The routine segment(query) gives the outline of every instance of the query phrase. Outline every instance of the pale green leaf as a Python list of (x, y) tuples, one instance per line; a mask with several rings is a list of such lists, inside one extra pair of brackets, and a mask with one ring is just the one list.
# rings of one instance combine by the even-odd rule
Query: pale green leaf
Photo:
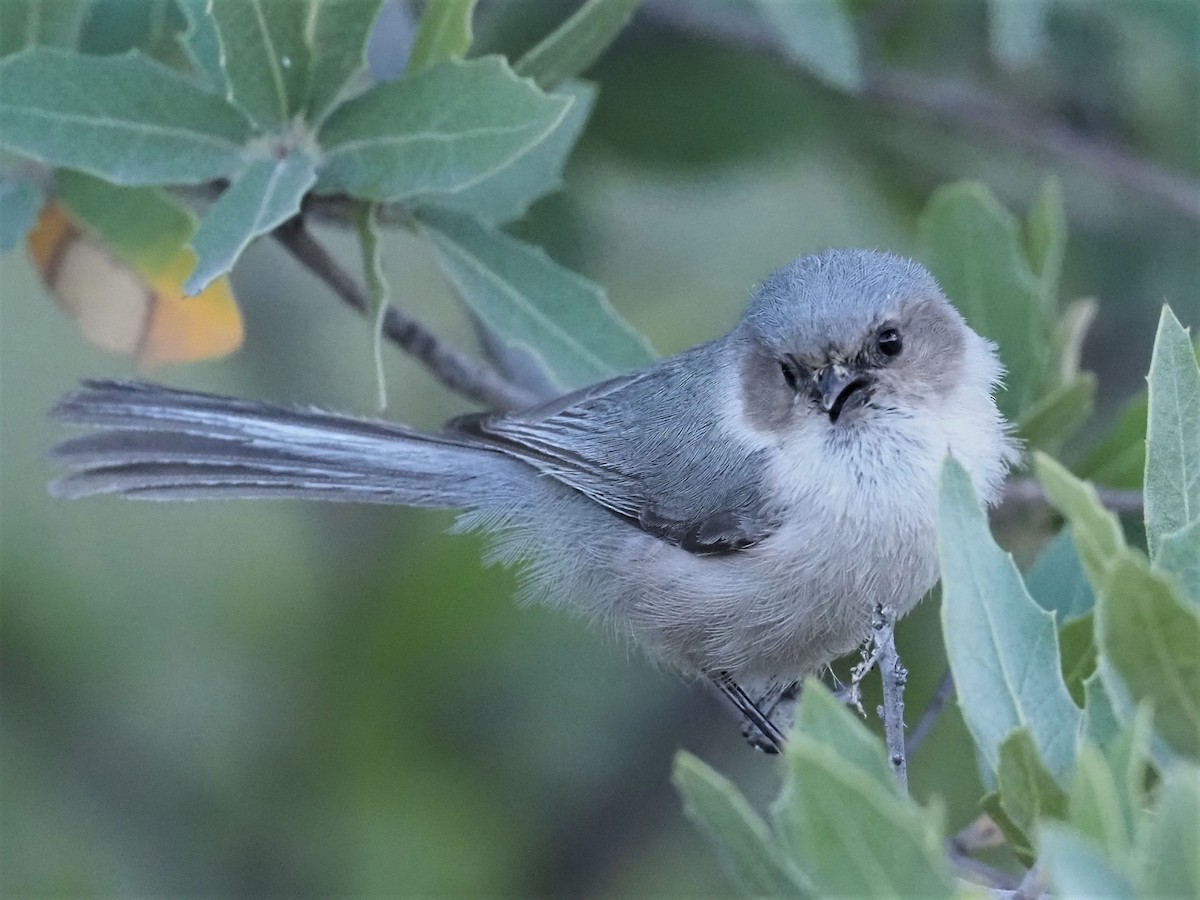
[(22, 241), (35, 224), (44, 201), (44, 189), (34, 178), (22, 177), (14, 173), (6, 173), (0, 179), (0, 254), (6, 253)]
[(545, 90), (553, 90), (566, 79), (580, 74), (597, 59), (610, 44), (632, 16), (641, 0), (587, 0), (584, 4), (558, 28), (531, 49), (515, 64), (514, 69), (519, 75), (532, 78)]
[(1200, 369), (1187, 333), (1168, 307), (1163, 307), (1148, 378), (1147, 456), (1145, 478), (1145, 510), (1147, 543), (1154, 558), (1162, 537), (1200, 520)]
[(1098, 748), (1090, 744), (1085, 744), (1080, 748), (1070, 786), (1068, 806), (1069, 821), (1081, 834), (1103, 848), (1110, 858), (1123, 859), (1128, 855), (1131, 844), (1129, 824), (1124, 814), (1122, 796), (1123, 785), (1119, 785), (1107, 761)]
[(208, 87), (215, 91), (223, 94), (227, 89), (224, 69), (222, 64), (220, 39), (213, 17), (207, 13), (208, 0), (176, 0), (184, 15), (188, 24), (184, 37), (184, 44), (196, 72), (203, 77)]
[(1173, 750), (1200, 759), (1200, 610), (1182, 600), (1167, 577), (1150, 570), (1142, 558), (1132, 551), (1123, 551), (1112, 566), (1097, 606), (1099, 641), (1102, 655), (1107, 659), (1134, 703), (1149, 701), (1154, 709), (1156, 730)]
[(1173, 897), (1186, 898), (1200, 897), (1200, 811), (1200, 767), (1180, 764), (1171, 767), (1165, 772), (1157, 791), (1158, 798), (1150, 824), (1140, 835), (1142, 839), (1137, 855), (1138, 865), (1136, 879), (1139, 896), (1161, 898)]
[(304, 38), (309, 48), (309, 82), (307, 102), (307, 120), (319, 124), (336, 105), (357, 76), (364, 70), (367, 42), (384, 0), (309, 0), (312, 4)]
[(1181, 590), (1182, 596), (1200, 608), (1200, 521), (1195, 521), (1179, 531), (1167, 535), (1161, 539), (1158, 554), (1154, 561), (1155, 568), (1174, 577)]
[(500, 57), (489, 57), (468, 61), (448, 60), (411, 77), (377, 86), (333, 111), (319, 133), (319, 143), (327, 154), (319, 187), (326, 192), (344, 192), (368, 199), (392, 201), (424, 194), (458, 192), (484, 181), (545, 139), (558, 125), (569, 109), (570, 98), (545, 95), (529, 82), (516, 77)]
[(1056, 342), (1059, 354), (1058, 368), (1058, 379), (1061, 384), (1068, 383), (1079, 377), (1084, 341), (1098, 310), (1097, 303), (1091, 298), (1082, 298), (1071, 302), (1060, 319), (1056, 331)]
[(1096, 671), (1084, 681), (1085, 705), (1081, 733), (1084, 738), (1102, 748), (1107, 748), (1121, 732), (1121, 723), (1107, 690), (1101, 673)]
[(1048, 501), (1070, 522), (1083, 566), (1094, 588), (1103, 584), (1109, 567), (1125, 547), (1125, 540), (1118, 518), (1101, 504), (1093, 487), (1077, 478), (1051, 457), (1039, 452), (1034, 454), (1034, 466), (1037, 477), (1046, 493)]
[(599, 287), (553, 262), (543, 251), (461, 215), (429, 208), (420, 214), (421, 229), (434, 244), (443, 269), (464, 300), (488, 328), (507, 343), (528, 350), (542, 361), (549, 375), (564, 389), (581, 386), (645, 365), (654, 359), (646, 342), (614, 311)]
[(1070, 771), (1075, 754), (1080, 712), (1071, 699), (1062, 677), (1054, 616), (1037, 605), (1028, 594), (1011, 556), (996, 546), (967, 472), (951, 457), (944, 463), (940, 481), (938, 542), (942, 574), (942, 620), (946, 648), (964, 719), (982, 756), (994, 772), (999, 763), (999, 745), (1017, 728), (1027, 727), (1047, 767), (1060, 781)]
[(1094, 608), (1095, 594), (1084, 572), (1072, 530), (1068, 525), (1049, 542), (1025, 576), (1026, 586), (1032, 598), (1043, 608), (1056, 613), (1058, 623), (1062, 624), (1082, 617)]
[(1096, 391), (1096, 379), (1092, 373), (1087, 372), (1078, 375), (1071, 381), (1052, 390), (1033, 403), (1023, 414), (1018, 423), (1018, 435), (1028, 448), (1055, 452), (1069, 439), (1090, 416), (1093, 410)]
[(1022, 727), (1011, 733), (999, 746), (997, 777), (997, 787), (1001, 803), (1010, 820), (1026, 835), (1033, 836), (1035, 824), (1046, 818), (1065, 819), (1067, 811), (1067, 794), (1047, 769), (1027, 728)]
[[(1044, 181), (1038, 196), (1028, 214), (1025, 230), (1027, 253), (1034, 274), (1040, 279), (1044, 298), (1049, 301), (1056, 301), (1067, 239), (1067, 221), (1062, 190), (1058, 178), (1050, 177)], [(1022, 4), (993, 0), (990, 6), (993, 11), (998, 5), (1017, 6)], [(1035, 5), (1041, 0), (1029, 0), (1030, 5)]]
[(250, 127), (243, 116), (221, 98), (205, 91), (188, 78), (133, 52), (120, 57), (91, 57), (49, 48), (37, 48), (0, 60), (0, 145), (48, 164), (84, 170), (118, 184), (194, 184), (226, 176), (239, 167)]
[(991, 0), (988, 4), (989, 22), (989, 40), (993, 56), (1006, 67), (1016, 69), (1027, 67), (1040, 57), (1048, 44), (1046, 22), (1050, 0)]
[(453, 193), (429, 195), (413, 199), (414, 204), (432, 203), (440, 207), (467, 213), (488, 224), (497, 225), (521, 217), (535, 200), (560, 187), (565, 162), (588, 119), (596, 93), (595, 87), (585, 82), (573, 81), (561, 86), (552, 96), (567, 96), (573, 98), (567, 114), (544, 139), (513, 160), (510, 164), (474, 185)]
[(77, 44), (90, 0), (0, 0), (0, 56), (6, 56), (28, 47), (39, 46), (53, 46), (73, 49)]
[(875, 778), (882, 789), (903, 797), (903, 793), (891, 768), (884, 745), (870, 731), (859, 718), (818, 679), (810, 678), (805, 685), (796, 711), (795, 730), (802, 731), (816, 741), (838, 747), (848, 766), (852, 766)]
[(472, 17), (476, 0), (432, 0), (427, 3), (421, 18), (408, 63), (408, 74), (414, 74), (444, 59), (464, 57), (471, 46), (472, 38)]
[(1019, 420), (1050, 384), (1049, 369), (1054, 322), (1044, 303), (1041, 284), (1028, 263), (1017, 220), (981, 183), (961, 182), (936, 190), (921, 216), (919, 226), (922, 256), (950, 299), (976, 331), (997, 343), (1006, 371), (1006, 390), (997, 399), (1009, 419)]
[(861, 90), (864, 80), (858, 43), (851, 20), (840, 0), (755, 0), (762, 16), (778, 36), (787, 55), (814, 75), (836, 88), (851, 91)]
[(294, 114), (302, 109), (307, 96), (309, 72), (309, 50), (305, 33), (312, 0), (209, 0), (209, 10), (215, 22), (220, 42), (222, 63), (230, 98), (263, 130), (277, 130), (286, 125)]
[(215, 279), (229, 271), (250, 242), (298, 213), (302, 198), (316, 180), (314, 160), (301, 150), (293, 149), (282, 157), (257, 160), (239, 174), (211, 207), (199, 226), (192, 241), (197, 259), (196, 267), (184, 289), (190, 295), (198, 294)]
[(1106, 436), (1075, 468), (1080, 476), (1097, 483), (1117, 488), (1142, 489), (1145, 466), (1145, 443), (1147, 408), (1147, 399), (1144, 393), (1127, 405), (1118, 417), (1116, 423)]
[[(952, 896), (953, 891), (938, 830), (933, 816), (899, 791), (888, 770), (883, 745), (846, 711), (834, 711), (832, 697), (810, 698), (810, 693), (829, 692), (810, 681), (803, 694), (798, 719), (820, 724), (816, 735), (801, 725), (794, 730), (785, 751), (788, 771), (783, 789), (772, 810), (789, 857), (821, 896), (924, 897)], [(804, 711), (804, 705), (815, 703), (819, 709)]]
[(1095, 673), (1098, 655), (1094, 629), (1094, 615), (1089, 613), (1081, 617), (1074, 619), (1062, 625), (1059, 630), (1059, 640), (1062, 676), (1073, 701), (1081, 708), (1085, 702), (1085, 681)]
[(1049, 822), (1041, 828), (1037, 839), (1039, 850), (1039, 862), (1048, 875), (1055, 897), (1064, 900), (1096, 900), (1100, 898), (1133, 896), (1133, 889), (1126, 874), (1094, 844), (1069, 827)]
[(55, 182), (57, 198), (80, 224), (97, 235), (118, 258), (134, 263), (143, 272), (155, 274), (169, 266), (195, 229), (195, 219), (191, 212), (161, 189), (118, 186), (86, 174), (60, 169)]
[(811, 895), (792, 866), (788, 863), (763, 820), (757, 815), (734, 785), (691, 754), (681, 751), (676, 757), (672, 778), (684, 801), (686, 815), (705, 833), (715, 846), (720, 860), (730, 877), (747, 895), (773, 897), (803, 897)]

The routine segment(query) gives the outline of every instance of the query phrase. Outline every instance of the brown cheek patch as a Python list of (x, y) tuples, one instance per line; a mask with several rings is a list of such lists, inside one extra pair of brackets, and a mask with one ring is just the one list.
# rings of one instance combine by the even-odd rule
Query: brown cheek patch
[(913, 304), (901, 324), (901, 333), (905, 338), (905, 351), (901, 355), (905, 368), (915, 374), (914, 380), (931, 388), (940, 396), (946, 395), (961, 379), (965, 364), (965, 337), (962, 320), (957, 311), (940, 301), (933, 298)]
[(762, 431), (779, 431), (784, 427), (793, 404), (794, 394), (784, 381), (778, 360), (764, 349), (754, 349), (744, 354), (739, 373), (743, 408), (747, 419), (752, 426)]

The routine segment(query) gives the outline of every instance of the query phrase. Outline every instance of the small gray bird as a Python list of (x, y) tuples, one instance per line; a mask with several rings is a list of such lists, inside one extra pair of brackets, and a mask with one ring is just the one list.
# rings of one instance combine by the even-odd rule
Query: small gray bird
[(747, 736), (762, 749), (779, 750), (800, 679), (862, 643), (878, 606), (905, 615), (937, 581), (936, 484), (942, 461), (950, 453), (968, 470), (979, 495), (993, 503), (1018, 449), (992, 397), (1002, 372), (993, 346), (970, 329), (921, 265), (877, 251), (837, 250), (798, 259), (761, 283), (738, 325), (727, 335), (637, 371), (516, 413), (461, 417), (436, 434), (309, 409), (292, 409), (138, 383), (93, 380), (55, 406), (58, 420), (99, 428), (58, 445), (54, 454), (70, 471), (51, 488), (62, 497), (116, 493), (139, 499), (308, 498), (463, 509), (456, 530), (483, 529), (492, 536), (489, 560), (523, 563), (522, 596), (574, 610), (639, 643), (657, 660), (711, 678), (745, 718)]

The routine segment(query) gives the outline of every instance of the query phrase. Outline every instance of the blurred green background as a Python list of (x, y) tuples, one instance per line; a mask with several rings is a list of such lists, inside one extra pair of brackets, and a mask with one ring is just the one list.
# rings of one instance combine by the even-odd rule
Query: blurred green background
[[(0, 259), (0, 882), (6, 895), (245, 894), (696, 896), (729, 893), (708, 845), (684, 820), (668, 777), (674, 751), (687, 747), (729, 774), (756, 800), (777, 790), (780, 763), (747, 750), (725, 710), (704, 691), (568, 617), (512, 604), (513, 575), (480, 566), (478, 540), (444, 535), (452, 516), (399, 509), (292, 503), (136, 504), (112, 498), (67, 503), (48, 498), (46, 450), (63, 435), (44, 411), (81, 376), (130, 375), (129, 363), (86, 346), (18, 251)], [(1014, 140), (924, 117), (914, 106), (837, 94), (763, 52), (684, 34), (653, 14), (678, 5), (657, 3), (642, 13), (589, 76), (602, 86), (594, 117), (569, 167), (564, 192), (541, 202), (515, 231), (604, 286), (613, 302), (665, 355), (715, 335), (733, 323), (757, 278), (799, 254), (837, 245), (916, 253), (915, 217), (936, 185), (965, 176), (985, 181), (1021, 216), (1048, 174), (1061, 179), (1071, 220), (1064, 294), (1097, 297), (1100, 313), (1085, 347), (1085, 365), (1100, 375), (1099, 414), (1066, 456), (1084, 451), (1142, 385), (1159, 305), (1167, 299), (1185, 324), (1200, 325), (1200, 221), (1068, 155), (1033, 153)], [(1018, 109), (1191, 179), (1200, 179), (1200, 6), (1183, 0), (1049, 3), (1045, 42), (1028, 64), (1006, 68), (991, 51), (984, 3), (856, 1), (867, 59), (995, 93)], [(171, 384), (370, 414), (375, 396), (369, 330), (268, 240), (250, 250), (233, 277), (248, 325), (245, 349), (228, 360), (153, 373)], [(385, 255), (395, 301), (464, 347), (474, 335), (426, 246), (402, 233), (389, 237)], [(944, 799), (953, 829), (970, 821), (980, 789), (962, 725), (952, 709), (909, 765), (916, 795)], [(385, 348), (392, 418), (429, 428), (469, 407), (392, 348)], [(910, 723), (944, 671), (936, 606), (928, 602), (904, 623), (899, 644), (910, 669)], [(527, 0), (519, 17), (480, 7), (477, 47), (520, 48), (574, 5)], [(322, 231), (351, 266), (357, 254), (349, 234)]]

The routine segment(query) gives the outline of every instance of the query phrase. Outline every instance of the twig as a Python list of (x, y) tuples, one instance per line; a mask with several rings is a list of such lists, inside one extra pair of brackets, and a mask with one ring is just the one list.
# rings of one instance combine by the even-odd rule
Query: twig
[(929, 703), (907, 741), (906, 748), (909, 755), (913, 754), (928, 736), (946, 703), (954, 695), (954, 685), (951, 673), (946, 672), (937, 686)]
[[(1085, 169), (1140, 196), (1149, 197), (1191, 219), (1200, 221), (1200, 180), (1149, 161), (1108, 140), (1069, 127), (1049, 117), (1031, 111), (975, 85), (879, 66), (870, 68), (861, 96), (892, 109), (900, 108), (968, 132), (970, 137), (989, 140), (996, 136), (1024, 149), (1056, 160), (1073, 169)], [(718, 4), (696, 4), (688, 0), (646, 0), (642, 9), (654, 20), (677, 31), (775, 55), (784, 64), (806, 73), (800, 64), (788, 57), (772, 32), (740, 10)]]
[(1200, 181), (1142, 158), (1106, 139), (1071, 128), (1049, 117), (1040, 115), (974, 85), (887, 68), (878, 68), (869, 76), (864, 95), (890, 107), (901, 106), (964, 131), (975, 137), (998, 136), (1014, 145), (1080, 169), (1086, 169), (1141, 196), (1152, 197), (1159, 203), (1191, 219), (1200, 221)]
[[(464, 353), (394, 306), (389, 305), (384, 314), (382, 330), (384, 336), (420, 361), (447, 387), (468, 398), (495, 410), (509, 410), (534, 404), (537, 398), (505, 379), (491, 366)], [(334, 291), (347, 305), (364, 315), (369, 315), (370, 304), (363, 289), (307, 230), (300, 216), (280, 225), (273, 234), (277, 241), (302, 264)]]
[[(1143, 495), (1141, 491), (1108, 488), (1097, 486), (1095, 490), (1100, 501), (1108, 510), (1121, 514), (1141, 514), (1143, 507)], [(1006, 485), (1001, 504), (1035, 504), (1048, 502), (1045, 493), (1038, 482), (1030, 478), (1012, 478)]]
[(908, 674), (902, 663), (895, 646), (895, 613), (889, 608), (879, 607), (873, 622), (873, 643), (882, 681), (884, 702), (880, 712), (884, 722), (884, 729), (889, 759), (893, 772), (903, 788), (907, 791), (907, 767), (904, 728), (904, 689)]

